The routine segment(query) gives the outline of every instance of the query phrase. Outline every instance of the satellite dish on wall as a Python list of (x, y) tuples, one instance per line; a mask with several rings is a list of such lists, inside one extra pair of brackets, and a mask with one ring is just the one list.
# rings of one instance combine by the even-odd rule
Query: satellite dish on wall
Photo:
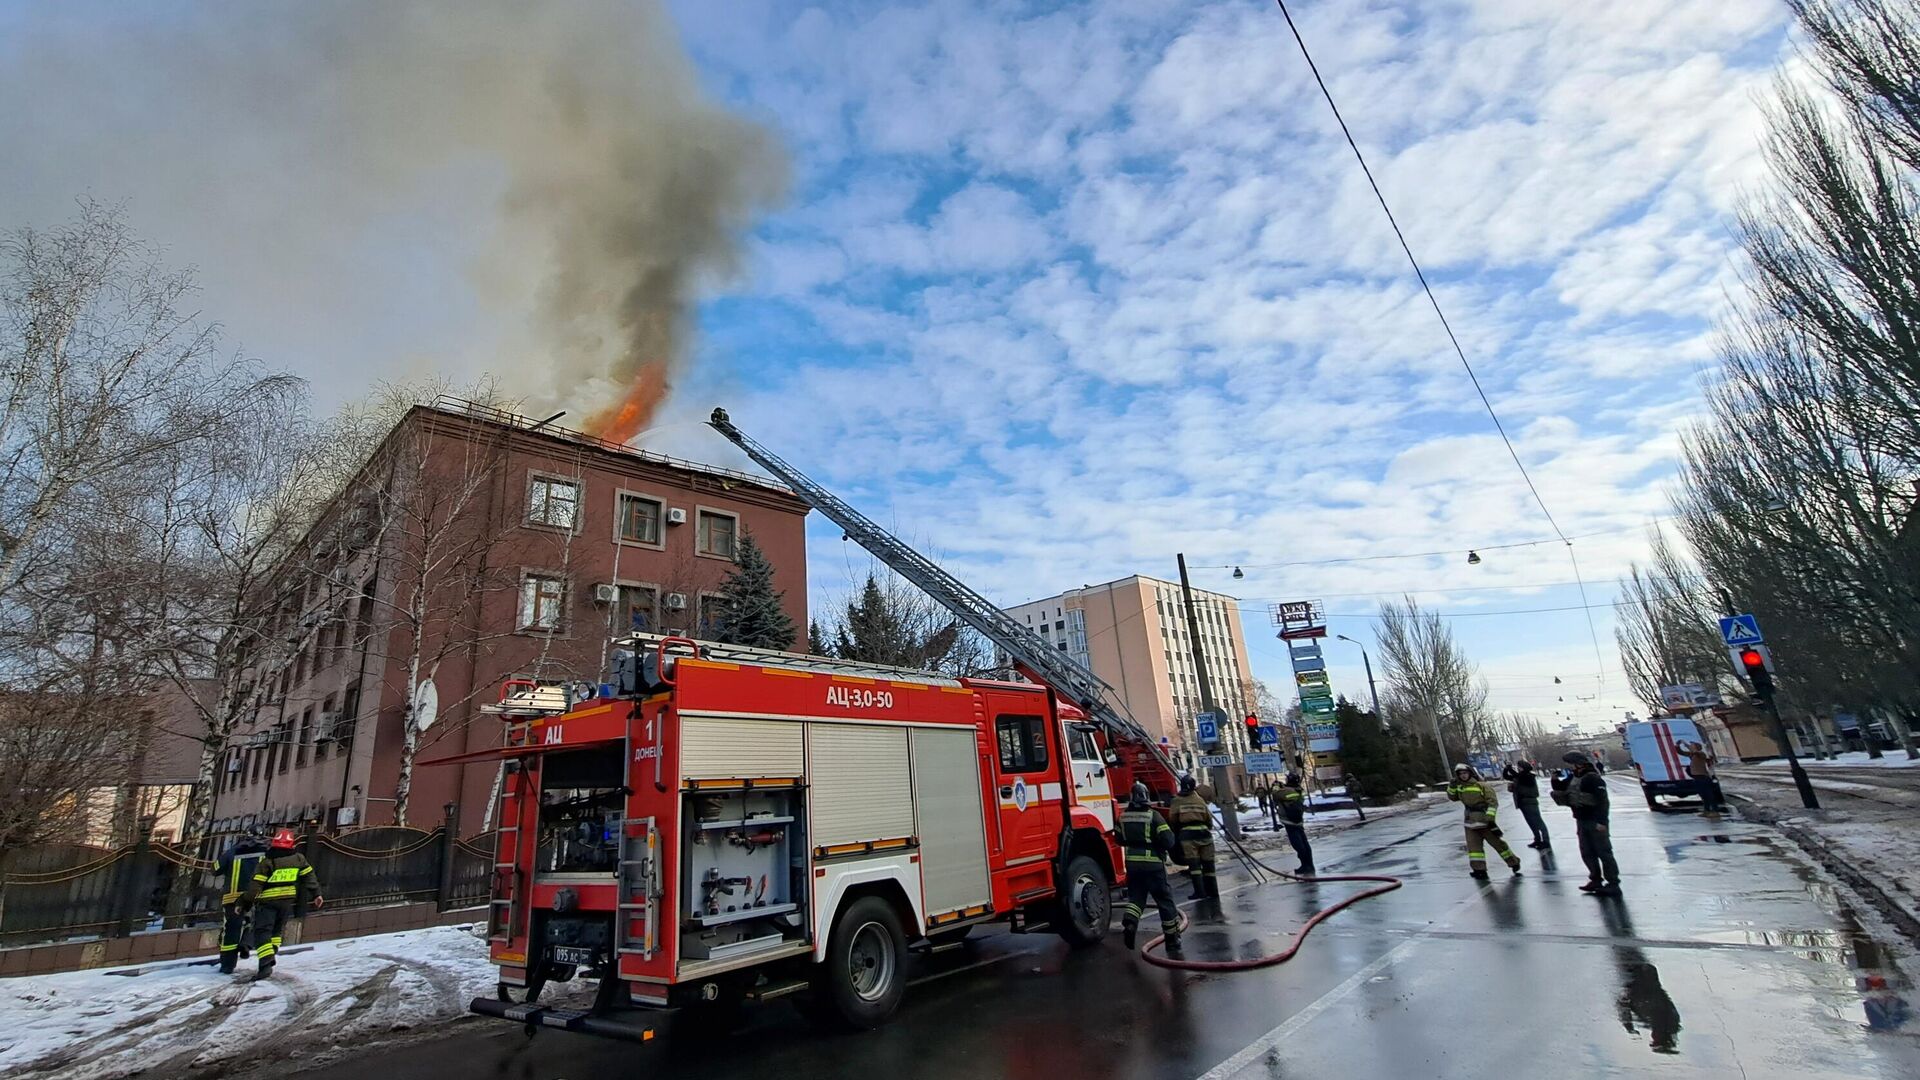
[(426, 680), (419, 685), (416, 691), (415, 706), (413, 711), (415, 724), (419, 730), (424, 731), (437, 719), (438, 701), (437, 687), (432, 680)]

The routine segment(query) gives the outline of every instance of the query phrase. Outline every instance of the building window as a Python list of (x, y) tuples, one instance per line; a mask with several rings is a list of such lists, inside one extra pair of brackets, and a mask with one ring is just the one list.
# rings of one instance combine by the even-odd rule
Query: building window
[(619, 492), (616, 497), (616, 519), (618, 541), (657, 547), (662, 546), (662, 530), (666, 504), (661, 500), (629, 492)]
[(520, 595), (519, 628), (524, 631), (531, 630), (551, 632), (561, 629), (567, 590), (565, 579), (557, 575), (532, 573), (522, 575)]
[(704, 509), (697, 512), (696, 550), (699, 555), (731, 560), (735, 558), (736, 538), (738, 524), (737, 515)]
[(303, 711), (299, 722), (298, 737), (295, 746), (295, 767), (304, 768), (308, 763), (308, 756), (313, 730), (314, 709), (310, 707)]
[(530, 481), (527, 520), (529, 524), (572, 530), (576, 526), (580, 496), (580, 485), (575, 481), (536, 475)]
[(719, 594), (703, 593), (698, 598), (696, 637), (710, 640), (714, 639), (724, 631), (724, 614), (722, 604), (722, 598)]
[(293, 722), (289, 719), (276, 726), (273, 736), (274, 740), (273, 745), (279, 749), (278, 766), (278, 771), (284, 775), (289, 769), (292, 756)]
[(658, 632), (660, 628), (658, 600), (660, 591), (655, 587), (639, 585), (619, 585), (614, 615), (616, 632)]
[(1034, 716), (999, 716), (996, 721), (1001, 771), (1005, 773), (1023, 773), (1044, 771), (1048, 766), (1048, 753), (1045, 737), (1046, 724), (1042, 717)]
[(348, 685), (342, 696), (340, 716), (335, 728), (334, 738), (337, 756), (343, 756), (350, 750), (355, 734), (360, 703), (361, 690), (358, 682)]

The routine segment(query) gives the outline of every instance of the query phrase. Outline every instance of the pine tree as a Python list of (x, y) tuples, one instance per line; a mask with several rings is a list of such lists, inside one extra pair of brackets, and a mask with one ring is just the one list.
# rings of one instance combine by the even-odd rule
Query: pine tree
[(756, 542), (751, 531), (743, 529), (736, 557), (737, 565), (723, 584), (719, 601), (720, 625), (709, 632), (723, 641), (748, 647), (785, 650), (793, 644), (797, 628), (782, 606), (783, 592), (774, 588), (774, 569)]
[(830, 657), (836, 655), (832, 644), (818, 620), (810, 620), (808, 631), (808, 651), (811, 655)]

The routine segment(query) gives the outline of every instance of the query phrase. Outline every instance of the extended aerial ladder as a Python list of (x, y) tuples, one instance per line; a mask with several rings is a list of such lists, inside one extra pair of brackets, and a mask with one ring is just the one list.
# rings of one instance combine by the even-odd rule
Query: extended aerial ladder
[(715, 408), (708, 424), (836, 525), (856, 543), (1001, 649), (1022, 673), (1079, 707), (1107, 733), (1109, 747), (1130, 760), (1135, 776), (1161, 795), (1172, 793), (1176, 772), (1144, 727), (1111, 703), (1111, 687), (1072, 656), (1053, 646), (919, 552), (911, 548), (736, 427), (723, 408)]

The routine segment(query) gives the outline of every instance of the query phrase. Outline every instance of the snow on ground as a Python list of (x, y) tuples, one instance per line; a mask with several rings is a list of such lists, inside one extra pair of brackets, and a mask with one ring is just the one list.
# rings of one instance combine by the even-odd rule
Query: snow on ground
[[(203, 1067), (266, 1052), (323, 1051), (328, 1044), (360, 1043), (378, 1035), (448, 1021), (466, 1013), (469, 999), (493, 993), (496, 972), (487, 960), (486, 943), (461, 926), (433, 928), (288, 947), (271, 980), (255, 984), (220, 975), (213, 966), (181, 961), (0, 980), (0, 1076), (92, 1080)], [(252, 973), (252, 961), (241, 961), (241, 976)]]
[[(1851, 751), (1840, 754), (1831, 759), (1824, 760), (1809, 756), (1801, 756), (1801, 764), (1809, 768), (1820, 767), (1852, 767), (1903, 768), (1920, 767), (1920, 759), (1909, 759), (1903, 750), (1886, 751), (1881, 759), (1873, 759), (1865, 751)], [(1782, 757), (1747, 763), (1755, 767), (1774, 767), (1786, 769), (1789, 763)]]

